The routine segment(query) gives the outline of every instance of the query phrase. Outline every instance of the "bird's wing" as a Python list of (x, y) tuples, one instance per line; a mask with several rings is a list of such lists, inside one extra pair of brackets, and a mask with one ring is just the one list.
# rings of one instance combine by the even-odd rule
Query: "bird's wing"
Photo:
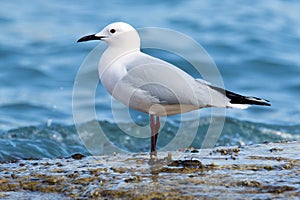
[(161, 104), (180, 104), (193, 105), (199, 107), (206, 107), (210, 101), (209, 87), (204, 82), (200, 83), (188, 74), (175, 66), (169, 63), (140, 52), (139, 51), (137, 56), (136, 53), (127, 56), (125, 64), (127, 71), (127, 75), (123, 77), (122, 81), (132, 88), (134, 88), (141, 91), (136, 94), (141, 95), (140, 99), (146, 98), (154, 100), (157, 104), (157, 100)]

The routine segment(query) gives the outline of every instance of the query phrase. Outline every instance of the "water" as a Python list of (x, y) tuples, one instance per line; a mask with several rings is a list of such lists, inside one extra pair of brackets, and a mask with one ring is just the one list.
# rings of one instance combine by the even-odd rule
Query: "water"
[[(92, 1), (86, 2), (70, 1), (32, 1), (28, 3), (13, 0), (2, 2), (0, 10), (0, 57), (1, 61), (0, 66), (0, 159), (33, 158), (67, 156), (76, 152), (87, 153), (77, 134), (73, 121), (72, 108), (72, 90), (77, 71), (84, 59), (97, 43), (76, 44), (76, 39), (87, 34), (97, 32), (110, 22), (125, 21), (136, 27), (162, 27), (177, 30), (193, 38), (205, 48), (217, 65), (227, 89), (243, 94), (266, 98), (271, 101), (273, 107), (252, 107), (247, 110), (227, 110), (227, 120), (221, 136), (216, 145), (234, 145), (260, 143), (267, 141), (299, 140), (300, 134), (300, 60), (299, 56), (300, 48), (300, 3), (296, 1), (253, 1), (242, 4), (236, 1), (211, 2), (207, 1), (151, 1), (151, 3), (142, 1)], [(114, 123), (110, 108), (111, 98), (101, 85), (97, 89), (96, 101), (97, 119), (110, 132), (111, 138), (116, 145), (130, 151), (149, 151), (149, 140), (131, 138), (123, 134)], [(171, 138), (179, 124), (179, 115), (168, 119), (159, 139), (159, 145), (162, 146)], [(147, 124), (147, 116), (132, 110), (132, 116), (141, 123)], [(165, 56), (167, 60), (185, 69), (181, 62), (170, 56)], [(199, 132), (192, 146), (200, 146), (202, 136)], [(200, 128), (205, 129), (206, 116), (204, 111)]]

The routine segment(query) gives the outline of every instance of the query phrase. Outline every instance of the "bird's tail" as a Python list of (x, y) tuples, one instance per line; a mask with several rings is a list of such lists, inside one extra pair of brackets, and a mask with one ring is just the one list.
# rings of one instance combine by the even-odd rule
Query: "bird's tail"
[(268, 100), (260, 98), (249, 96), (245, 96), (231, 92), (232, 91), (224, 90), (224, 89), (209, 85), (209, 87), (210, 87), (215, 90), (224, 94), (225, 92), (226, 97), (230, 99), (230, 106), (228, 107), (234, 107), (243, 109), (249, 107), (246, 105), (256, 105), (267, 106), (271, 106), (271, 105)]

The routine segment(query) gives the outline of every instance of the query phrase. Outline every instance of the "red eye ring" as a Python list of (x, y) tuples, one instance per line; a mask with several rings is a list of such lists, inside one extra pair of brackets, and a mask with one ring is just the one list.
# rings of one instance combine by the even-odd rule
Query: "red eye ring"
[(110, 29), (110, 33), (112, 33), (112, 34), (116, 32), (116, 30), (114, 29)]

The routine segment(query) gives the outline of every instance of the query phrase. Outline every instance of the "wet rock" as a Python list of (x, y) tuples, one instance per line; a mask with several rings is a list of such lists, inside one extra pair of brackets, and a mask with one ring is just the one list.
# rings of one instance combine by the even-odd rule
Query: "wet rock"
[[(69, 158), (32, 160), (20, 160), (16, 162), (0, 162), (0, 197), (11, 199), (16, 194), (26, 197), (46, 197), (50, 199), (87, 199), (91, 198), (98, 199), (214, 199), (218, 198), (233, 199), (255, 198), (260, 199), (276, 198), (289, 199), (298, 197), (300, 193), (299, 175), (300, 171), (300, 142), (292, 142), (290, 143), (271, 143), (258, 145), (238, 147), (219, 147), (209, 152), (205, 155), (198, 153), (191, 154), (192, 148), (190, 151), (158, 152), (158, 156), (152, 164), (148, 165), (149, 157), (148, 153), (123, 154), (119, 153), (114, 156), (107, 155), (103, 156), (85, 157), (79, 159)], [(271, 150), (275, 145), (277, 149), (285, 150)]]
[(75, 153), (77, 154), (74, 154), (70, 157), (76, 160), (80, 160), (85, 157), (85, 156), (79, 153)]
[(170, 166), (182, 167), (187, 168), (201, 168), (202, 166), (201, 162), (198, 160), (176, 160), (167, 165)]
[(283, 151), (283, 149), (274, 147), (272, 149), (271, 147), (269, 151), (272, 152)]
[(44, 182), (50, 185), (55, 185), (59, 180), (59, 179), (55, 177), (52, 177), (45, 179)]
[(141, 178), (140, 176), (134, 176), (136, 177), (132, 177), (126, 178), (124, 181), (127, 183), (134, 182), (138, 182), (142, 179)]
[(84, 177), (82, 178), (76, 178), (73, 182), (73, 183), (82, 185), (86, 185), (94, 181), (95, 180), (97, 179), (94, 177)]
[(20, 185), (23, 190), (27, 190), (36, 191), (38, 188), (40, 184), (39, 182), (31, 181), (23, 181), (25, 182), (20, 182)]

